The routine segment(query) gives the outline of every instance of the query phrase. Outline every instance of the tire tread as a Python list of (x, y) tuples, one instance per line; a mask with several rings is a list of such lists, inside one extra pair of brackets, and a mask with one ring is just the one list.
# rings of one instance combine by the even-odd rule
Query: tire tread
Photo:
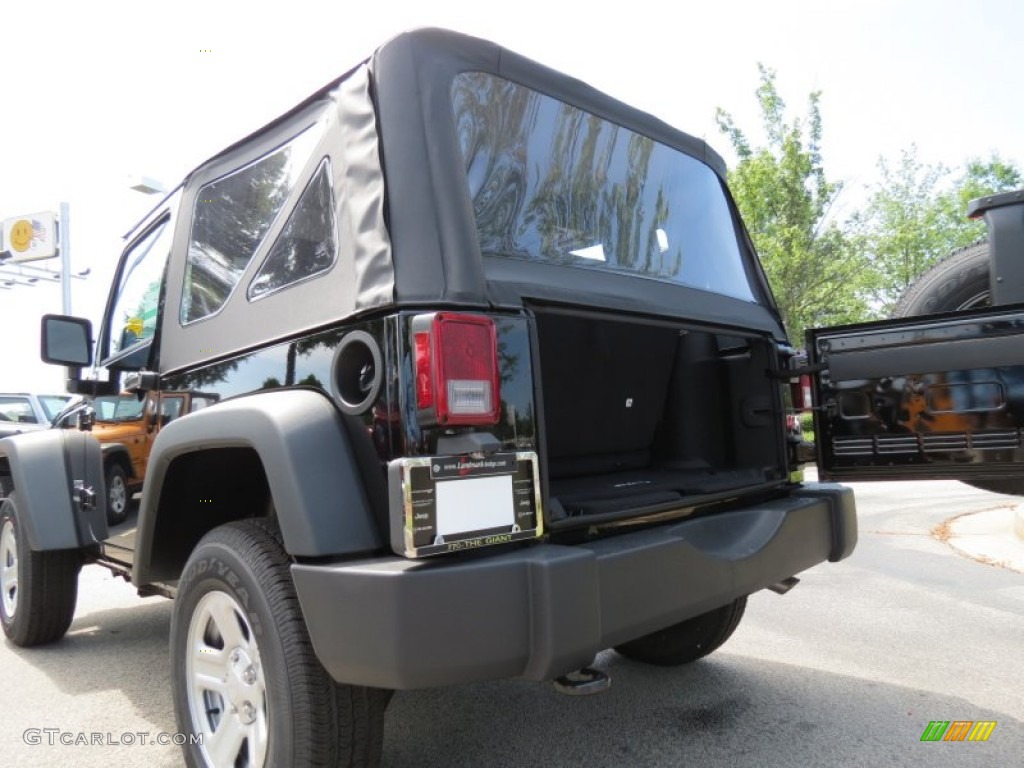
[(660, 666), (677, 666), (691, 662), (708, 655), (725, 643), (737, 628), (745, 611), (747, 597), (743, 596), (729, 604), (617, 646), (615, 650), (622, 655), (633, 660)]
[[(335, 683), (325, 671), (317, 658), (308, 633), (290, 571), (291, 560), (285, 550), (280, 530), (273, 522), (263, 519), (253, 519), (225, 524), (206, 535), (196, 549), (212, 547), (226, 549), (248, 566), (266, 601), (274, 621), (272, 632), (276, 633), (292, 691), (290, 703), (293, 747), (306, 753), (291, 755), (289, 759), (296, 764), (316, 766), (373, 766), (379, 763), (383, 730), (383, 711), (372, 708), (369, 689)], [(187, 568), (179, 589), (179, 595), (190, 588), (197, 575)], [(179, 728), (186, 729), (191, 724), (179, 721)]]
[(77, 602), (78, 576), (81, 566), (81, 555), (77, 550), (31, 551), (26, 537), (17, 517), (16, 495), (11, 492), (0, 508), (0, 526), (5, 517), (10, 516), (14, 523), (19, 562), (24, 559), (26, 566), (19, 575), (18, 604), (13, 621), (3, 620), (4, 632), (14, 644), (23, 647), (31, 647), (52, 643), (63, 637), (72, 623)]

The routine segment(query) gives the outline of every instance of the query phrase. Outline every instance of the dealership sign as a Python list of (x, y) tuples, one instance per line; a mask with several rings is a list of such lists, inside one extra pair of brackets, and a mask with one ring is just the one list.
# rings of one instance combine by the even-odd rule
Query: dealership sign
[(56, 215), (52, 212), (43, 212), (6, 219), (3, 223), (3, 249), (9, 253), (11, 262), (24, 262), (51, 258), (57, 254)]

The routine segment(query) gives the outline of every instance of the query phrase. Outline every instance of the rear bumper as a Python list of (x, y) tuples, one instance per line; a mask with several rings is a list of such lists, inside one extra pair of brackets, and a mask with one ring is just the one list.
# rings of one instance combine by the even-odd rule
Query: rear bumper
[(330, 565), (295, 564), (291, 569), (316, 653), (330, 674), (339, 682), (402, 689), (511, 677), (544, 680), (588, 664), (599, 651), (713, 609), (827, 560), (835, 562), (851, 554), (857, 540), (853, 492), (838, 485), (810, 484), (784, 498), (742, 510), (680, 522), (574, 546), (544, 544), (487, 557), (414, 561), (393, 557)]

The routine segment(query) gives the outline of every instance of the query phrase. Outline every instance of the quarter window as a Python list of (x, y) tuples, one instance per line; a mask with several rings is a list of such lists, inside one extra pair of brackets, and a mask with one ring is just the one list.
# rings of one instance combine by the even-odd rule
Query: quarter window
[(319, 132), (311, 128), (294, 138), (290, 142), (251, 164), (209, 183), (200, 189), (195, 200), (180, 314), (181, 323), (186, 324), (216, 313), (224, 304), (246, 269), (289, 196), (319, 137)]
[(264, 262), (249, 288), (249, 298), (253, 299), (325, 272), (334, 262), (337, 250), (336, 224), (329, 161), (324, 159), (313, 178), (306, 187)]

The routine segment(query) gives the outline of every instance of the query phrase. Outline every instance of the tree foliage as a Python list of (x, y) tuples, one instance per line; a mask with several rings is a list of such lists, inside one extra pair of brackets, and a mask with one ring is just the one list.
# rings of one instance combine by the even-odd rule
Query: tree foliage
[(855, 219), (858, 239), (871, 264), (873, 277), (872, 292), (874, 305), (883, 316), (887, 316), (892, 306), (921, 274), (954, 250), (985, 238), (984, 222), (966, 218), (967, 203), (973, 198), (1020, 187), (1023, 181), (1019, 170), (994, 155), (987, 160), (973, 159), (967, 162), (961, 173), (956, 174), (944, 165), (927, 165), (918, 160), (916, 146), (901, 153), (898, 163), (894, 166), (883, 158), (879, 162), (879, 180), (875, 183), (866, 207)]
[(827, 180), (820, 152), (822, 125), (819, 103), (820, 92), (810, 93), (806, 126), (799, 119), (787, 120), (786, 106), (778, 91), (775, 72), (759, 64), (760, 84), (756, 91), (766, 143), (755, 147), (727, 111), (716, 109), (716, 123), (730, 141), (739, 161), (729, 174), (729, 184), (767, 274), (792, 342), (799, 344), (805, 328), (864, 319), (869, 311), (866, 299), (866, 265), (848, 235), (828, 215), (842, 187)]
[(827, 179), (820, 152), (822, 133), (819, 91), (809, 94), (806, 122), (789, 118), (777, 88), (775, 72), (759, 64), (760, 83), (756, 92), (765, 142), (756, 147), (728, 113), (718, 108), (715, 119), (734, 149), (738, 161), (729, 174), (729, 184), (770, 281), (792, 341), (799, 343), (804, 328), (888, 316), (893, 305), (920, 275), (951, 252), (986, 237), (984, 223), (966, 218), (967, 203), (973, 198), (1024, 187), (1024, 177), (1017, 167), (994, 154), (987, 159), (969, 159), (960, 170), (920, 162), (915, 146), (901, 152), (895, 162), (879, 159), (879, 178), (871, 188), (865, 206), (842, 223), (829, 215), (842, 186)]

